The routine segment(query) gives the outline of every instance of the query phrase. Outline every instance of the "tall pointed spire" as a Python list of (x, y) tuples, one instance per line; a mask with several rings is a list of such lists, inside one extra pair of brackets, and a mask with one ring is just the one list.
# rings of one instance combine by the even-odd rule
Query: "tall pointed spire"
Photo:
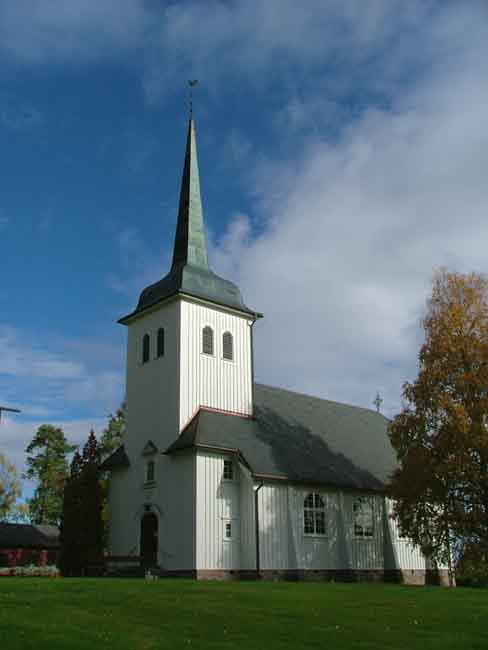
[(243, 301), (239, 288), (232, 282), (220, 277), (211, 271), (208, 261), (201, 197), (194, 121), (190, 112), (184, 167), (181, 185), (180, 199), (172, 265), (169, 273), (157, 282), (145, 288), (140, 295), (136, 310), (120, 319), (120, 323), (127, 324), (137, 315), (165, 300), (178, 294), (190, 296), (248, 314), (254, 319), (262, 316), (248, 308)]
[(176, 234), (173, 257), (172, 269), (187, 264), (202, 269), (209, 270), (206, 241), (204, 229), (197, 154), (194, 119), (190, 117), (188, 129), (184, 167), (181, 188)]

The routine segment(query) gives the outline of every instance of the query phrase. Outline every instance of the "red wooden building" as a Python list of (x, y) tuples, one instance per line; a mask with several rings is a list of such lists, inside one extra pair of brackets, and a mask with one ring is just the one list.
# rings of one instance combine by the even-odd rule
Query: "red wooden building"
[(0, 523), (0, 567), (10, 567), (30, 565), (43, 566), (56, 564), (59, 552), (59, 528), (51, 525), (40, 525), (5, 523)]

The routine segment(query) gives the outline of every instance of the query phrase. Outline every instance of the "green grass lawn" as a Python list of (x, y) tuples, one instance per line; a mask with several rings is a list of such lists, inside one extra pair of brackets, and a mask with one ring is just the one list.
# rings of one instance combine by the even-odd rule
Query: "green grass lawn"
[(386, 585), (306, 583), (200, 582), (181, 580), (161, 580), (147, 583), (143, 580), (95, 579), (0, 578), (0, 646), (2, 650), (113, 649), (149, 650), (159, 648), (219, 648), (247, 650), (302, 649), (435, 649), (443, 650), (488, 649), (488, 590), (456, 589)]

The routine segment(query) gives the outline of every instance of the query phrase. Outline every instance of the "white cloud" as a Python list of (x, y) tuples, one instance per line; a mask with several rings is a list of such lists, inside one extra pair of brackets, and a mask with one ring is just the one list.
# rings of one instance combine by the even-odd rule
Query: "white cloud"
[(129, 311), (135, 308), (134, 299), (142, 289), (159, 280), (169, 267), (171, 250), (167, 249), (154, 251), (143, 239), (138, 228), (128, 227), (120, 230), (115, 237), (115, 241), (118, 251), (121, 269), (119, 273), (112, 272), (108, 274), (105, 280), (107, 287), (120, 294), (126, 298), (125, 308)]
[(33, 346), (27, 338), (11, 327), (0, 327), (0, 375), (8, 375), (16, 377), (37, 377), (47, 379), (71, 379), (79, 377), (83, 374), (83, 367), (80, 363), (70, 360), (63, 359), (61, 355), (54, 354), (38, 346)]
[(35, 64), (75, 62), (91, 62), (130, 51), (139, 46), (146, 31), (149, 14), (142, 0), (85, 0), (81, 2), (68, 2), (61, 0), (0, 0), (0, 50), (14, 59), (24, 63)]
[[(488, 135), (486, 109), (488, 98), (484, 67), (488, 56), (488, 16), (485, 2), (455, 3), (389, 0), (371, 0), (368, 5), (352, 0), (298, 3), (287, 0), (236, 3), (211, 0), (194, 3), (170, 3), (158, 14), (146, 3), (127, 0), (85, 1), (83, 7), (58, 0), (29, 2), (0, 0), (0, 47), (12, 57), (28, 63), (75, 61), (89, 62), (142, 48), (146, 96), (152, 102), (174, 91), (188, 75), (202, 77), (209, 92), (216, 92), (224, 84), (250, 84), (269, 99), (269, 115), (279, 133), (294, 140), (294, 158), (265, 156), (236, 132), (226, 140), (230, 158), (244, 157), (247, 170), (255, 166), (250, 193), (258, 198), (254, 215), (236, 215), (221, 238), (212, 236), (214, 269), (237, 280), (249, 305), (265, 312), (265, 319), (256, 329), (257, 378), (333, 398), (370, 406), (378, 387), (383, 394), (387, 412), (398, 407), (401, 382), (413, 375), (421, 333), (418, 326), (433, 267), (444, 263), (462, 270), (486, 271)], [(121, 231), (118, 241), (123, 273), (109, 276), (106, 283), (132, 299), (136, 292), (162, 275), (169, 261), (154, 255), (135, 229)], [(61, 375), (75, 368), (49, 353), (38, 368)], [(80, 395), (93, 395), (100, 384), (80, 374)], [(6, 354), (16, 372), (23, 366)], [(353, 94), (355, 106), (343, 100)], [(257, 235), (250, 225), (259, 222)]]
[(84, 340), (62, 340), (48, 333), (44, 333), (41, 344), (32, 345), (29, 332), (3, 326), (0, 330), (0, 404), (21, 409), (21, 414), (16, 416), (4, 414), (0, 423), (0, 449), (9, 455), (17, 464), (22, 462), (23, 449), (37, 427), (43, 423), (66, 423), (66, 432), (85, 436), (91, 425), (97, 426), (119, 406), (124, 394), (123, 352), (119, 346), (100, 341)]
[(414, 375), (421, 334), (419, 323), (428, 294), (432, 268), (444, 264), (456, 269), (488, 272), (486, 257), (488, 189), (486, 182), (488, 163), (488, 92), (483, 65), (488, 56), (488, 29), (471, 21), (469, 35), (459, 39), (458, 25), (444, 23), (433, 27), (449, 41), (440, 43), (445, 54), (445, 67), (433, 69), (403, 94), (398, 94), (389, 110), (368, 110), (333, 142), (313, 136), (297, 159), (271, 162), (257, 167), (253, 189), (260, 199), (259, 208), (264, 231), (252, 239), (241, 215), (234, 219), (212, 255), (217, 270), (236, 278), (250, 306), (264, 312), (266, 318), (256, 329), (256, 363), (258, 379), (339, 400), (370, 406), (378, 387), (385, 398), (384, 409), (390, 414), (399, 407), (401, 383)]

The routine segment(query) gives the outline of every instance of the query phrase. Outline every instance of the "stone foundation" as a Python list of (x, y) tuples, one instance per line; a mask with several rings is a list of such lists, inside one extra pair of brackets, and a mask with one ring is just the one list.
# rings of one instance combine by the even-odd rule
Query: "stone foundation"
[[(366, 570), (262, 570), (258, 573), (253, 570), (215, 570), (198, 570), (187, 576), (202, 580), (254, 580), (277, 581), (316, 581), (339, 582), (370, 582), (381, 583), (385, 582), (409, 585), (434, 585), (449, 586), (448, 570), (433, 571), (429, 570), (384, 570), (378, 569)], [(169, 571), (164, 574), (170, 576), (181, 573)]]
[[(166, 570), (159, 568), (152, 568), (151, 573), (156, 576), (163, 578), (185, 578), (189, 579), (230, 581), (237, 580), (286, 581), (299, 581), (355, 583), (359, 582), (390, 583), (421, 586), (432, 585), (449, 586), (448, 570), (383, 570), (379, 569), (359, 570), (344, 569), (301, 570), (294, 569), (284, 570), (262, 570), (258, 573), (254, 570), (226, 570), (218, 569), (196, 570)], [(113, 564), (108, 566), (108, 575), (144, 576), (145, 571), (133, 558), (123, 558), (124, 562), (119, 559), (119, 565), (116, 570)]]

